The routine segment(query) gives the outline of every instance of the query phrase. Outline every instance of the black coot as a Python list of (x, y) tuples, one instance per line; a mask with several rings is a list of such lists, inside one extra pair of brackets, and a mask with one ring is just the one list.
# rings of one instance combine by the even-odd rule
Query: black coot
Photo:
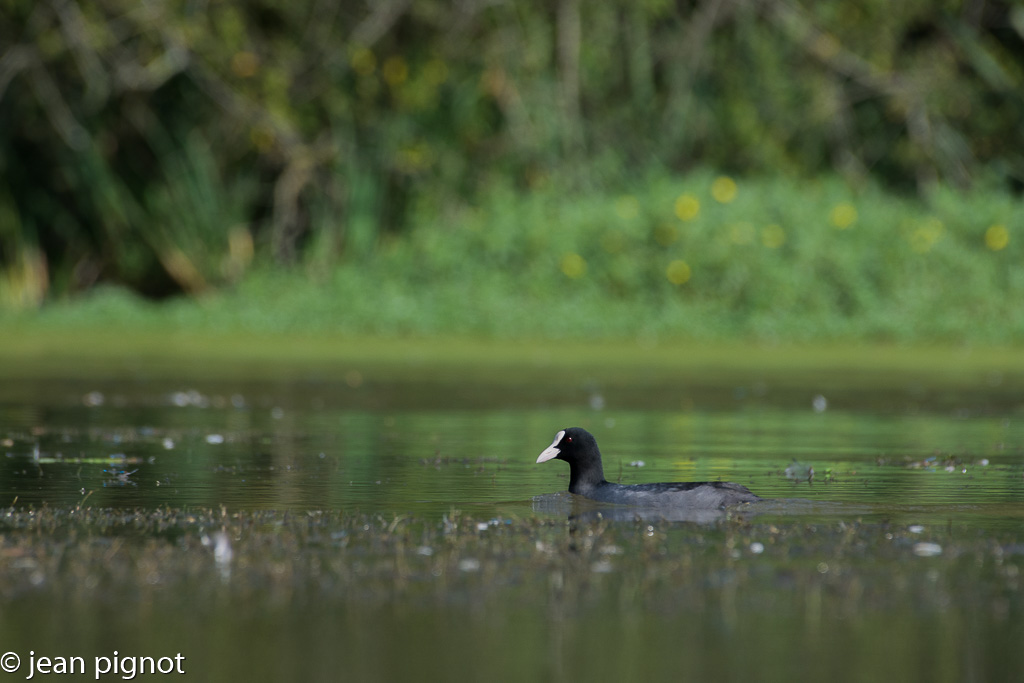
[(598, 501), (642, 507), (672, 507), (696, 509), (715, 509), (762, 500), (744, 486), (729, 482), (689, 482), (625, 485), (608, 482), (604, 478), (601, 455), (594, 437), (583, 428), (573, 427), (558, 432), (552, 444), (541, 453), (537, 460), (537, 464), (556, 458), (566, 461), (570, 467), (569, 492)]

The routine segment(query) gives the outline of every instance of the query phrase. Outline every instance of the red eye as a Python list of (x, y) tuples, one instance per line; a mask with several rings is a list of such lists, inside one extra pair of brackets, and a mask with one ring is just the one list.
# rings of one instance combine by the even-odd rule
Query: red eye
[(567, 437), (566, 440), (569, 443), (573, 442), (571, 437)]

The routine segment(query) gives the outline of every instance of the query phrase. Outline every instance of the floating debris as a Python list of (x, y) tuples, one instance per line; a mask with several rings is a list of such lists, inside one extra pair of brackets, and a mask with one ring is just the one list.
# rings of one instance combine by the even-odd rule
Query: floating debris
[(913, 553), (918, 556), (923, 557), (934, 557), (942, 554), (942, 548), (940, 544), (929, 542), (918, 542), (913, 547)]
[(178, 407), (189, 407), (208, 408), (210, 404), (210, 399), (202, 394), (198, 390), (193, 390), (173, 392), (169, 396), (169, 402)]
[(800, 463), (794, 460), (791, 464), (786, 467), (784, 471), (784, 475), (791, 480), (800, 482), (804, 481), (811, 482), (814, 477), (814, 468), (809, 464)]
[(103, 483), (104, 487), (109, 486), (124, 486), (126, 485), (137, 486), (136, 482), (129, 478), (138, 471), (137, 469), (129, 471), (121, 469), (103, 469), (104, 473), (112, 476), (113, 478), (108, 480)]
[(228, 534), (223, 531), (215, 533), (214, 554), (214, 560), (223, 581), (227, 582), (230, 578), (231, 572), (231, 564), (233, 557), (233, 552)]
[(213, 546), (213, 557), (215, 565), (222, 581), (225, 582), (229, 581), (231, 576), (231, 566), (234, 554), (231, 544), (229, 535), (222, 530), (215, 533), (212, 539), (204, 533), (201, 537), (200, 542), (205, 547)]
[(966, 464), (958, 457), (952, 455), (942, 456), (932, 456), (919, 460), (910, 460), (906, 462), (907, 469), (924, 469), (928, 471), (934, 472), (941, 469), (948, 473), (952, 473), (959, 470), (963, 473), (967, 472)]
[(458, 566), (459, 570), (465, 572), (475, 572), (479, 570), (481, 566), (481, 562), (477, 559), (473, 558), (465, 558), (459, 561)]

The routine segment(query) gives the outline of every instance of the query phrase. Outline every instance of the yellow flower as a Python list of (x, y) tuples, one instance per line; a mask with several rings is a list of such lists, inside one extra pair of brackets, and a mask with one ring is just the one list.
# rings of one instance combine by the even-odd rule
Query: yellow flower
[(693, 219), (699, 214), (700, 208), (700, 203), (698, 199), (691, 194), (685, 193), (679, 196), (675, 201), (674, 208), (675, 215), (682, 221), (688, 221)]
[(673, 260), (668, 266), (666, 270), (666, 277), (672, 284), (681, 285), (687, 282), (691, 277), (691, 268), (684, 260)]
[(1001, 224), (994, 224), (987, 229), (985, 235), (985, 243), (988, 248), (993, 251), (997, 251), (1001, 250), (1007, 246), (1009, 241), (1009, 232), (1005, 225)]
[(851, 227), (858, 217), (858, 213), (856, 207), (847, 202), (841, 202), (832, 209), (829, 215), (829, 220), (834, 227), (841, 230)]
[(572, 252), (568, 252), (562, 257), (560, 265), (562, 272), (571, 279), (578, 279), (584, 276), (587, 269), (587, 265), (583, 257), (576, 253)]
[(776, 249), (782, 246), (785, 242), (786, 238), (785, 233), (781, 226), (775, 224), (771, 224), (762, 228), (761, 235), (761, 241), (764, 246), (771, 249)]
[(724, 204), (730, 203), (735, 199), (738, 190), (737, 185), (733, 179), (727, 176), (720, 176), (713, 181), (711, 189), (712, 197), (717, 201)]

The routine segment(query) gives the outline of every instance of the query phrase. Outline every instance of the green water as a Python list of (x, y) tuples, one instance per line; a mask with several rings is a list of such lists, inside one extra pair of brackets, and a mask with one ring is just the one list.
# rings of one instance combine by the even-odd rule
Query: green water
[[(9, 371), (0, 394), (0, 651), (19, 654), (22, 668), (1, 678), (23, 681), (37, 657), (81, 657), (91, 681), (98, 657), (175, 657), (191, 680), (385, 681), (646, 679), (665, 680), (1011, 681), (1024, 667), (1024, 386), (1015, 375), (957, 379), (917, 371), (868, 382), (862, 373), (676, 371), (662, 376), (615, 371), (457, 373), (420, 364), (414, 374), (361, 370), (227, 373), (82, 370), (64, 378), (44, 369)], [(533, 463), (557, 430), (574, 424), (590, 429), (601, 443), (608, 478), (623, 481), (736, 480), (772, 502), (712, 519), (676, 522), (582, 503), (566, 493), (567, 469), (562, 462)]]

